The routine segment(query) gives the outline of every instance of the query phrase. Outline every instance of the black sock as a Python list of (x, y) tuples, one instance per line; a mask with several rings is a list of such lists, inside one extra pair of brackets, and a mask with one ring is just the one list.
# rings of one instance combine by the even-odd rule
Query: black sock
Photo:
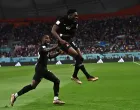
[(54, 96), (58, 96), (59, 94), (59, 90), (60, 80), (56, 81), (58, 82), (54, 82), (53, 91), (54, 89)]
[(87, 78), (91, 77), (90, 76), (88, 72), (86, 70), (84, 66), (85, 65), (83, 65), (79, 67), (83, 73), (84, 73)]
[(78, 72), (80, 68), (79, 67), (80, 64), (82, 64), (82, 61), (80, 57), (79, 56), (78, 54), (75, 58), (76, 61), (75, 65), (74, 74), (73, 72), (73, 77), (77, 77)]
[(32, 84), (28, 85), (24, 87), (18, 92), (18, 96), (24, 95), (23, 94), (28, 92), (34, 88), (30, 85)]
[(76, 65), (75, 64), (74, 74), (73, 72), (73, 77), (77, 77), (78, 71), (79, 71), (79, 67)]

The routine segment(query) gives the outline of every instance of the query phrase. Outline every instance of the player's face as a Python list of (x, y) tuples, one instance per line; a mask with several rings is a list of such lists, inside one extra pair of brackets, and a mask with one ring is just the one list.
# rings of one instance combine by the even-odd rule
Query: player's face
[(78, 19), (78, 13), (76, 12), (72, 14), (71, 17), (73, 20), (77, 21)]
[(48, 43), (50, 43), (50, 37), (47, 35), (46, 35), (43, 40), (43, 42), (47, 44)]

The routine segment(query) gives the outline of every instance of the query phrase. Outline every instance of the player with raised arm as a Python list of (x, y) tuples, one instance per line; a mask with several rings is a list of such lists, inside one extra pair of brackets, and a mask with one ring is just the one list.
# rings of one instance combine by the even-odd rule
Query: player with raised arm
[(36, 88), (37, 86), (40, 82), (42, 78), (46, 78), (45, 79), (50, 81), (54, 83), (53, 89), (54, 91), (54, 95), (53, 104), (65, 104), (65, 102), (61, 101), (58, 97), (59, 93), (59, 89), (60, 81), (52, 72), (47, 69), (47, 65), (48, 59), (49, 57), (49, 59), (54, 58), (60, 54), (62, 52), (60, 51), (55, 54), (50, 54), (50, 52), (56, 49), (57, 49), (58, 46), (52, 47), (54, 48), (49, 48), (50, 39), (48, 35), (44, 35), (42, 38), (42, 43), (39, 49), (39, 55), (40, 55), (36, 66), (35, 69), (35, 73), (33, 77), (32, 83), (24, 87), (19, 91), (16, 93), (11, 95), (11, 106), (15, 105), (14, 104), (14, 103), (18, 97)]
[(98, 80), (98, 77), (94, 77), (89, 74), (86, 70), (83, 64), (83, 60), (84, 60), (82, 56), (81, 52), (77, 45), (74, 43), (72, 39), (74, 36), (78, 27), (78, 23), (77, 22), (78, 18), (78, 14), (76, 10), (77, 9), (70, 9), (69, 11), (68, 9), (67, 15), (57, 20), (55, 24), (53, 26), (51, 31), (54, 37), (58, 40), (58, 44), (61, 49), (68, 54), (73, 57), (76, 61), (74, 72), (71, 78), (71, 79), (75, 81), (79, 84), (83, 84), (82, 83), (77, 76), (79, 69), (83, 70), (82, 71), (85, 75), (88, 81), (94, 81)]

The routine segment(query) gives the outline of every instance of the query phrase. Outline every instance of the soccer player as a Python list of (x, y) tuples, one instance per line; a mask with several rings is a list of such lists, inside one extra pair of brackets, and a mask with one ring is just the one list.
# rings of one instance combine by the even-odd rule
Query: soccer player
[(39, 49), (39, 54), (40, 54), (37, 64), (35, 68), (35, 73), (33, 77), (32, 83), (24, 87), (19, 91), (16, 93), (11, 95), (11, 106), (15, 105), (14, 104), (14, 103), (18, 97), (36, 88), (37, 86), (40, 82), (42, 78), (46, 78), (45, 79), (50, 81), (54, 83), (53, 89), (54, 91), (54, 97), (53, 104), (65, 104), (65, 102), (60, 100), (58, 97), (59, 93), (59, 89), (60, 81), (52, 72), (47, 69), (47, 64), (48, 58), (54, 58), (60, 54), (62, 52), (60, 51), (55, 54), (50, 54), (48, 53), (56, 49), (57, 49), (58, 46), (56, 46), (52, 48), (48, 48), (50, 41), (50, 39), (48, 35), (44, 35), (42, 38), (42, 43)]
[(76, 10), (77, 9), (70, 9), (69, 11), (68, 9), (67, 15), (57, 20), (55, 24), (53, 26), (51, 31), (54, 37), (58, 40), (58, 44), (61, 49), (68, 54), (73, 57), (76, 61), (74, 72), (71, 78), (71, 79), (75, 81), (79, 84), (83, 84), (82, 83), (78, 77), (77, 76), (79, 69), (83, 70), (82, 71), (85, 75), (88, 81), (94, 81), (98, 80), (98, 77), (94, 77), (89, 74), (85, 68), (83, 64), (83, 60), (84, 60), (82, 56), (81, 52), (77, 45), (73, 42), (72, 38), (73, 38), (77, 28), (78, 28), (78, 24), (77, 22), (78, 18), (78, 14)]

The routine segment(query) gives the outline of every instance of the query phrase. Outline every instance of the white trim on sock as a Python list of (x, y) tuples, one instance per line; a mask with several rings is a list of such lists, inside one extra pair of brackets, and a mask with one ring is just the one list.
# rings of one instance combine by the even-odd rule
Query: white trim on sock
[(54, 98), (54, 100), (58, 100), (59, 99), (56, 95)]
[(14, 95), (16, 99), (18, 97), (18, 93), (16, 93)]

